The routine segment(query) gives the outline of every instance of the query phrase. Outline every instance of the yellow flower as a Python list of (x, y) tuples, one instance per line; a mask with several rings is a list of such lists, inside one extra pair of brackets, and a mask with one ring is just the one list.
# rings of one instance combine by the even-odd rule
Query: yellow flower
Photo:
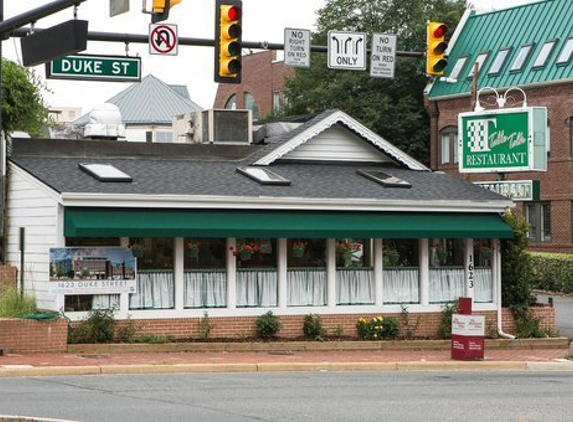
[(377, 333), (373, 334), (373, 338), (377, 339), (375, 338), (377, 338), (377, 334), (375, 334)]
[(382, 321), (383, 319), (380, 315), (378, 318), (378, 321)]

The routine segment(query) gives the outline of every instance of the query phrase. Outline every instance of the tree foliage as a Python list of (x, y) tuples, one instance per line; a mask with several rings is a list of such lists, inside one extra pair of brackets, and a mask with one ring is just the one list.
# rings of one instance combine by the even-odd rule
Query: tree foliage
[[(428, 162), (429, 121), (423, 105), (423, 91), (428, 81), (425, 75), (425, 64), (422, 58), (397, 57), (395, 79), (370, 78), (368, 71), (328, 70), (326, 54), (312, 53), (310, 69), (298, 69), (294, 78), (288, 81), (286, 93), (289, 103), (285, 110), (286, 114), (298, 114), (336, 108), (343, 110), (411, 155), (424, 162)], [(466, 4), (461, 0), (328, 0), (318, 12), (317, 33), (313, 34), (313, 44), (326, 45), (328, 30), (338, 30), (366, 32), (370, 40), (372, 33), (392, 33), (398, 36), (397, 50), (402, 51), (425, 51), (426, 20), (438, 20), (446, 23), (452, 28), (458, 23)]]
[(502, 268), (502, 303), (504, 307), (527, 307), (531, 303), (532, 291), (533, 267), (531, 257), (526, 251), (529, 242), (527, 235), (530, 227), (525, 219), (508, 211), (504, 216), (504, 220), (513, 230), (513, 238), (509, 239), (502, 239), (501, 244)]
[(48, 111), (41, 94), (44, 88), (39, 78), (31, 71), (13, 62), (6, 59), (2, 59), (2, 130), (6, 133), (11, 133), (15, 131), (24, 131), (34, 136), (41, 136), (42, 128), (42, 124), (47, 121)]

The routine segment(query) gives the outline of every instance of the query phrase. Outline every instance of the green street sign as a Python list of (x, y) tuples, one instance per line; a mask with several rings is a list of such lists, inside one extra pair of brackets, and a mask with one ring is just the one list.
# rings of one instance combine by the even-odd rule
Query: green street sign
[(547, 111), (545, 107), (525, 107), (462, 113), (458, 115), (459, 168), (460, 173), (480, 173), (503, 172), (532, 171), (547, 171)]
[(114, 56), (94, 55), (78, 55), (67, 56), (61, 59), (55, 60), (46, 64), (46, 78), (51, 79), (92, 80), (122, 82), (141, 81), (141, 59), (138, 57)]

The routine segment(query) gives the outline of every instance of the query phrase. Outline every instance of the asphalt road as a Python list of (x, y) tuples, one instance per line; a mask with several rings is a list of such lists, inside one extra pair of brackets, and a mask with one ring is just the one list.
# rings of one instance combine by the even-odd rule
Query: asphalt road
[(174, 375), (97, 376), (24, 378), (0, 378), (0, 415), (15, 414), (39, 417), (59, 418), (77, 421), (167, 422), (172, 421), (232, 422), (257, 421), (425, 421), (569, 421), (573, 412), (573, 378), (570, 373), (434, 372), (372, 373), (333, 372), (306, 373), (210, 374)]

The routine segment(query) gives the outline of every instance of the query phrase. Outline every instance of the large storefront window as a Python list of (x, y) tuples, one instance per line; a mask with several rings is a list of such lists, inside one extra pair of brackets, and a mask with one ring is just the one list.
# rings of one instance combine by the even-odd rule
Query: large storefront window
[(429, 293), (430, 303), (440, 303), (453, 301), (464, 295), (464, 239), (429, 239), (429, 258), (430, 270)]
[(132, 249), (134, 255), (137, 259), (137, 278), (136, 293), (130, 295), (130, 309), (169, 309), (174, 308), (174, 238), (130, 238), (129, 245)]
[(419, 303), (419, 256), (418, 239), (384, 239), (383, 258), (383, 295), (385, 304), (405, 304)]
[(186, 238), (184, 241), (184, 308), (205, 308), (226, 307), (227, 294), (226, 251), (226, 239), (196, 239)]
[(488, 239), (475, 239), (473, 246), (474, 251), (475, 277), (475, 286), (474, 301), (477, 303), (491, 303), (493, 300), (493, 276), (492, 265), (493, 255), (491, 241)]
[[(64, 308), (65, 312), (88, 311), (98, 309), (119, 309), (120, 301), (120, 294), (107, 294), (93, 295), (89, 295), (66, 295), (64, 299)], [(69, 237), (65, 239), (66, 247), (107, 247), (120, 246), (120, 238), (71, 238)]]
[(233, 252), (237, 258), (237, 277), (236, 281), (237, 289), (236, 293), (237, 301), (237, 307), (277, 307), (278, 299), (277, 289), (278, 285), (277, 268), (277, 244), (276, 239), (264, 238), (260, 239), (237, 239), (236, 248)]
[(346, 239), (336, 239), (336, 274), (337, 304), (342, 305), (353, 305), (374, 304), (373, 266), (373, 244), (372, 239), (360, 239), (346, 238)]
[(326, 241), (323, 239), (289, 239), (287, 242), (287, 302), (288, 306), (323, 306), (327, 304), (326, 257)]

